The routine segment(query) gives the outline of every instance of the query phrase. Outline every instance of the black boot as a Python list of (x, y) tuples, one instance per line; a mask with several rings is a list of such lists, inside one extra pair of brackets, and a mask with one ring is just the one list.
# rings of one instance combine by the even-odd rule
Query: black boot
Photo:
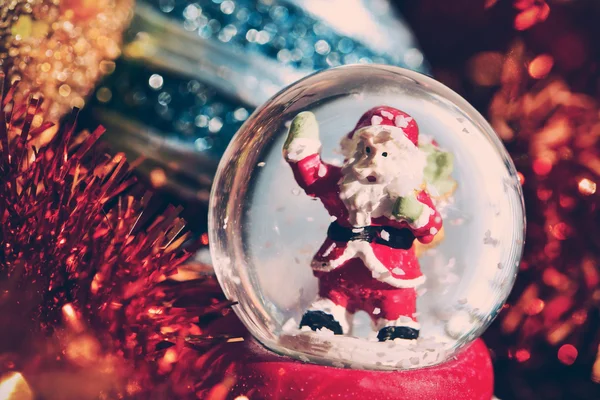
[(407, 339), (411, 340), (413, 339), (417, 339), (419, 335), (419, 330), (413, 328), (402, 326), (395, 327), (391, 326), (389, 327), (385, 327), (380, 330), (377, 336), (378, 340), (381, 342), (388, 340), (401, 339)]
[(341, 326), (339, 322), (335, 320), (333, 316), (322, 311), (307, 311), (303, 316), (299, 326), (299, 329), (306, 325), (314, 331), (323, 328), (330, 330), (337, 335), (342, 335), (343, 333)]

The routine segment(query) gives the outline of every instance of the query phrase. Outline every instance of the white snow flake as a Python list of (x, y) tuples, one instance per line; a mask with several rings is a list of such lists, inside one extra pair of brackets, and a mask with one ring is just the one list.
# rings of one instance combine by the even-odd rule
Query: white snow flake
[(371, 125), (376, 126), (376, 125), (380, 125), (383, 120), (383, 118), (379, 116), (376, 115), (371, 118)]
[(396, 117), (394, 122), (396, 126), (402, 128), (406, 128), (408, 125), (412, 120), (412, 118), (411, 117), (407, 117), (400, 115)]
[(381, 233), (381, 238), (386, 241), (388, 241), (390, 240), (390, 236), (389, 232), (388, 232), (384, 230), (382, 230)]
[(386, 118), (392, 120), (393, 118), (393, 114), (387, 111), (381, 111), (381, 115)]

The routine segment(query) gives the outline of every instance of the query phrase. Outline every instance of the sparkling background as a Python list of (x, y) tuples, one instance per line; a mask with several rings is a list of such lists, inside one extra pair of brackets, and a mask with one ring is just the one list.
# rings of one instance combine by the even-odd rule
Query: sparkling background
[[(485, 114), (505, 141), (521, 174), (529, 215), (530, 226), (525, 257), (515, 291), (500, 318), (485, 335), (492, 349), (496, 370), (497, 394), (504, 399), (600, 399), (599, 308), (600, 300), (598, 191), (597, 183), (600, 178), (599, 115), (600, 82), (597, 70), (600, 5), (596, 0), (422, 0), (418, 2), (395, 2), (415, 33), (436, 78), (457, 91)], [(186, 176), (174, 190), (191, 187), (186, 200), (206, 201), (216, 158), (246, 115), (264, 99), (260, 91), (240, 102), (234, 93), (204, 87), (196, 77), (183, 78), (168, 68), (183, 64), (158, 54), (153, 65), (139, 56), (141, 48), (129, 45), (111, 75), (95, 94), (89, 113), (116, 129), (112, 140), (119, 135), (134, 143), (135, 131), (144, 146), (132, 153), (149, 155), (155, 164), (142, 170), (157, 188), (173, 181), (172, 171)], [(184, 18), (185, 3), (184, 2), (140, 2), (159, 14), (178, 21), (177, 26), (198, 38), (209, 34), (213, 43), (225, 43), (234, 51), (236, 43), (267, 51), (273, 61), (286, 62), (292, 72), (304, 61), (294, 47), (273, 47), (280, 42), (265, 27), (237, 26), (236, 17), (243, 6), (239, 1), (201, 2), (202, 16), (191, 7)], [(310, 40), (305, 50), (312, 55), (313, 69), (324, 63), (345, 62), (349, 42), (321, 36)], [(393, 62), (418, 69), (424, 58), (413, 43), (397, 54)], [(187, 371), (178, 352), (158, 350), (155, 355), (161, 364), (176, 365), (180, 371)], [(189, 369), (185, 384), (180, 375), (169, 382), (175, 386), (192, 385), (200, 372)], [(18, 372), (0, 379), (0, 384), (21, 385), (26, 381)], [(204, 209), (197, 209), (196, 228), (201, 233)], [(80, 95), (72, 86), (69, 94), (64, 87), (57, 99)], [(152, 388), (130, 377), (133, 394), (141, 387)], [(215, 386), (215, 393), (224, 391), (233, 384), (225, 381)], [(148, 37), (164, 37), (164, 31), (148, 31)], [(128, 44), (142, 38), (131, 31)], [(213, 109), (197, 110), (214, 103), (222, 105)], [(70, 375), (66, 382), (87, 381)], [(316, 35), (307, 22), (306, 36)], [(287, 7), (287, 18), (294, 14), (293, 7)], [(124, 120), (116, 117), (130, 114), (135, 117)], [(8, 358), (3, 366), (16, 368)], [(280, 10), (273, 18), (281, 18), (286, 13)], [(356, 41), (352, 51), (362, 51)], [(393, 42), (401, 35), (390, 34)]]

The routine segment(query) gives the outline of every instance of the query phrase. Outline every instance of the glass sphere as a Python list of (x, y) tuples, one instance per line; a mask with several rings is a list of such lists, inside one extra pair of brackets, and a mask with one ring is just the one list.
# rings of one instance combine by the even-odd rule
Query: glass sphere
[[(522, 252), (525, 226), (523, 200), (517, 172), (504, 147), (484, 118), (460, 96), (435, 80), (415, 72), (391, 66), (357, 65), (325, 70), (294, 83), (256, 110), (240, 129), (221, 160), (210, 199), (209, 235), (215, 271), (228, 299), (238, 302), (233, 308), (255, 338), (271, 350), (306, 361), (342, 367), (372, 369), (413, 369), (442, 363), (483, 333), (502, 307), (514, 283)], [(356, 132), (368, 131), (389, 117), (390, 130), (406, 135), (395, 139), (406, 144), (407, 137), (424, 156), (425, 164), (411, 164), (395, 159), (405, 170), (417, 165), (424, 170), (418, 203), (407, 192), (396, 198), (389, 194), (391, 206), (377, 218), (358, 221), (350, 216), (339, 199), (347, 169), (359, 157), (387, 156), (386, 144)], [(306, 167), (307, 154), (324, 164), (310, 178), (318, 181), (336, 172), (344, 177), (327, 186), (329, 195), (323, 196), (301, 179), (300, 162)], [(384, 221), (391, 221), (412, 234), (410, 244), (399, 250), (387, 242), (391, 231)], [(294, 150), (288, 136), (318, 138), (320, 147), (304, 144)], [(368, 137), (374, 147), (358, 141), (350, 154), (344, 148), (356, 136)], [(377, 252), (377, 266), (384, 265), (390, 272), (375, 272), (369, 251)], [(445, 179), (434, 181), (432, 170), (443, 165), (446, 171)], [(350, 279), (338, 264), (357, 270)], [(360, 117), (367, 111), (380, 106), (388, 107), (375, 113)], [(336, 245), (344, 250), (330, 261)], [(378, 183), (387, 194), (390, 184)], [(292, 122), (299, 113), (310, 111), (296, 121)], [(344, 264), (341, 255), (354, 261)], [(323, 243), (335, 244), (324, 250)]]

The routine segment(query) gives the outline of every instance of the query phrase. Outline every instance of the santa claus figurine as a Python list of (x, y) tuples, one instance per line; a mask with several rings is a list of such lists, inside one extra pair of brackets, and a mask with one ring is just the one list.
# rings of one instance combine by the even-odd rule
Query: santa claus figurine
[(430, 243), (442, 227), (442, 220), (425, 188), (423, 177), (427, 155), (418, 148), (419, 131), (416, 121), (406, 113), (394, 108), (383, 106), (370, 109), (361, 117), (356, 126), (341, 143), (345, 158), (341, 168), (321, 161), (320, 152), (319, 128), (314, 114), (307, 112), (300, 113), (293, 121), (283, 149), (284, 156), (292, 168), (296, 180), (309, 196), (319, 198), (332, 217), (325, 242), (313, 258), (311, 267), (319, 281), (318, 297), (302, 317), (299, 328), (317, 330), (327, 329), (338, 335), (351, 335), (353, 314), (361, 309), (370, 315), (379, 341), (399, 339), (413, 340), (419, 337), (419, 324), (416, 317), (417, 288), (425, 279), (421, 272), (413, 244), (416, 240), (424, 244)]

